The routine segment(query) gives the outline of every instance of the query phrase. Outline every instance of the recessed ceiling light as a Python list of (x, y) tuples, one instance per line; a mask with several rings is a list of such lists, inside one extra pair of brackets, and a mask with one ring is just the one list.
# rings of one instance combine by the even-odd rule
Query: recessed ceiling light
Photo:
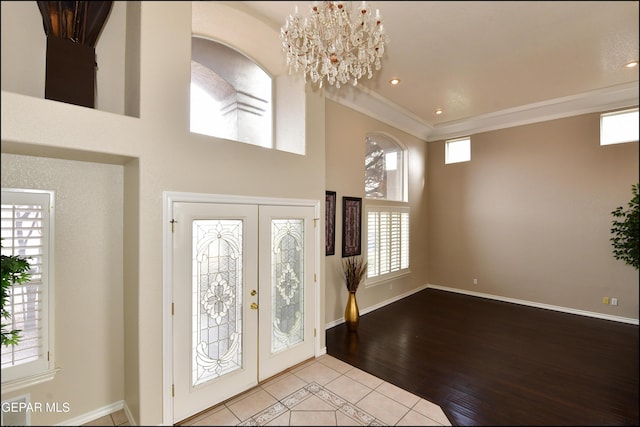
[(637, 66), (638, 65), (638, 61), (634, 61), (627, 63), (625, 66), (628, 68), (633, 68)]
[(435, 110), (435, 114), (437, 115), (441, 115), (443, 112), (444, 111), (440, 108), (438, 108)]
[(398, 85), (400, 83), (400, 79), (396, 78), (394, 78), (389, 81), (389, 83), (392, 85)]

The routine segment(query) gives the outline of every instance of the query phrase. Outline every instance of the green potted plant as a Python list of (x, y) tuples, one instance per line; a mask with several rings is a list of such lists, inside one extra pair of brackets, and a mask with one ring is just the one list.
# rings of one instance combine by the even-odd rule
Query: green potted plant
[[(10, 302), (10, 287), (16, 284), (23, 283), (29, 281), (31, 276), (29, 272), (31, 267), (27, 259), (16, 255), (7, 255), (1, 254), (1, 261), (2, 288), (1, 293), (1, 316), (3, 320), (11, 320), (11, 314), (7, 308), (6, 304)], [(11, 323), (1, 323), (1, 344), (6, 346), (18, 344), (21, 338), (20, 334), (21, 330), (15, 329), (11, 330)]]
[(611, 230), (612, 236), (610, 240), (614, 249), (613, 254), (616, 259), (623, 261), (637, 270), (640, 266), (639, 255), (640, 233), (639, 229), (640, 225), (639, 196), (638, 194), (639, 184), (637, 183), (632, 185), (632, 198), (629, 202), (626, 210), (622, 205), (618, 207), (610, 213), (614, 216)]

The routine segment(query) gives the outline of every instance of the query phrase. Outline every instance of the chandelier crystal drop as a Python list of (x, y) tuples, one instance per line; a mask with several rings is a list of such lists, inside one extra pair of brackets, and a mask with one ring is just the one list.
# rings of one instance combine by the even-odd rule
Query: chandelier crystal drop
[(354, 17), (351, 12), (351, 2), (333, 1), (312, 2), (308, 17), (301, 17), (296, 6), (294, 14), (290, 15), (281, 30), (280, 35), (290, 73), (302, 70), (306, 82), (308, 77), (322, 88), (323, 80), (339, 88), (342, 84), (351, 83), (355, 86), (359, 80), (366, 77), (370, 79), (373, 75), (373, 71), (381, 68), (381, 59), (384, 54), (384, 48), (389, 39), (384, 29), (379, 9), (372, 13), (364, 0), (357, 9)]

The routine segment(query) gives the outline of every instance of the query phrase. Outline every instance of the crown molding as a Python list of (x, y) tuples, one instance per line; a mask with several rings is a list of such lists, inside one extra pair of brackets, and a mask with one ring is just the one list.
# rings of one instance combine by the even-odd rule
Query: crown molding
[(610, 87), (565, 97), (553, 99), (487, 114), (436, 126), (433, 132), (428, 135), (427, 142), (452, 138), (523, 125), (585, 114), (605, 111), (634, 106), (638, 106), (638, 81)]
[(522, 106), (450, 122), (435, 126), (428, 124), (412, 113), (372, 91), (362, 87), (344, 86), (339, 90), (331, 87), (325, 89), (325, 96), (331, 100), (353, 109), (428, 142), (452, 138), (523, 125), (596, 112), (608, 111), (628, 107), (637, 106), (639, 102), (639, 83), (633, 82)]
[(411, 112), (381, 96), (377, 93), (361, 86), (343, 85), (339, 90), (332, 86), (325, 87), (324, 92), (325, 96), (329, 99), (373, 118), (410, 134), (420, 139), (425, 140), (434, 129), (431, 125), (425, 122)]

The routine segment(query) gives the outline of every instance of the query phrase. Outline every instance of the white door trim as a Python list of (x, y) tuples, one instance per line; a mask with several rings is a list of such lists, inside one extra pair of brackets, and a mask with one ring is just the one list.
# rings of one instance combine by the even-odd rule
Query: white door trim
[(320, 343), (320, 333), (325, 330), (320, 328), (320, 285), (321, 281), (320, 258), (324, 251), (320, 246), (320, 223), (320, 201), (308, 199), (294, 199), (233, 195), (180, 192), (165, 191), (163, 195), (163, 291), (162, 323), (163, 331), (163, 373), (162, 386), (163, 418), (162, 425), (173, 426), (172, 378), (173, 374), (173, 333), (171, 311), (173, 281), (173, 262), (171, 224), (173, 204), (179, 202), (226, 203), (237, 204), (308, 206), (314, 207), (314, 215), (317, 220), (315, 229), (315, 253), (314, 268), (316, 276), (315, 297), (315, 327), (316, 332), (314, 348), (316, 358), (321, 354)]

